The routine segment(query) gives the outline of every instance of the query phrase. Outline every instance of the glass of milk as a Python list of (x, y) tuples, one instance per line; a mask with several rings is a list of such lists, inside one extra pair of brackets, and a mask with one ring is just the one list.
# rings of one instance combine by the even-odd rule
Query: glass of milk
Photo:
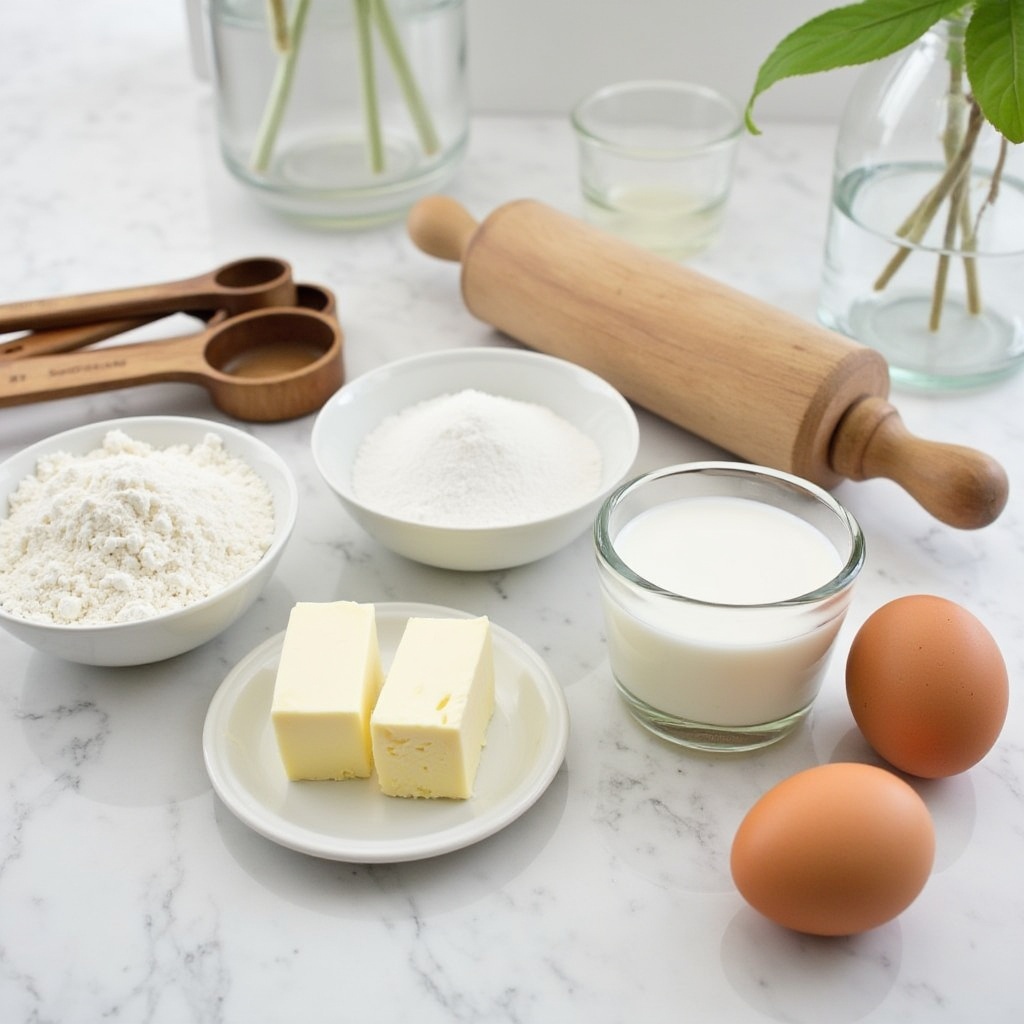
[(864, 537), (854, 517), (826, 491), (797, 477), (764, 467), (728, 462), (698, 462), (656, 470), (621, 486), (602, 505), (595, 524), (595, 544), (611, 669), (625, 702), (641, 724), (666, 739), (697, 749), (739, 751), (765, 746), (785, 737), (808, 713), (818, 692), (865, 555)]

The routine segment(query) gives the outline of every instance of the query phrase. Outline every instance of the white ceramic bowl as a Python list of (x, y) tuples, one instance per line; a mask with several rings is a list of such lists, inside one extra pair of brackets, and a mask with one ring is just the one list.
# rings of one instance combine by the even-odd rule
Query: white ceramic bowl
[[(412, 560), (442, 568), (480, 571), (506, 568), (532, 562), (560, 549), (590, 527), (603, 497), (620, 482), (633, 464), (638, 445), (638, 424), (632, 408), (618, 392), (597, 375), (570, 362), (530, 351), (496, 347), (443, 350), (396, 361), (352, 380), (327, 401), (316, 418), (312, 434), (313, 458), (320, 472), (354, 519), (381, 544)], [(594, 440), (602, 454), (602, 478), (599, 488), (581, 504), (554, 516), (516, 524), (477, 529), (435, 526), (395, 518), (363, 505), (352, 491), (352, 468), (361, 443), (385, 419), (419, 402), (468, 389), (546, 406)]]
[(268, 485), (274, 502), (275, 526), (272, 542), (259, 562), (224, 589), (190, 606), (135, 622), (99, 625), (61, 625), (28, 621), (0, 609), (0, 625), (17, 638), (43, 652), (75, 662), (103, 666), (139, 665), (159, 661), (198, 647), (227, 628), (247, 610), (271, 578), (295, 523), (298, 505), (297, 486), (284, 461), (267, 445), (237, 428), (202, 419), (166, 416), (124, 418), (94, 423), (54, 435), (27, 448), (0, 464), (0, 516), (8, 515), (8, 498), (25, 478), (34, 474), (39, 456), (59, 450), (81, 455), (100, 446), (107, 432), (117, 428), (134, 438), (162, 448), (174, 444), (197, 444), (211, 431), (221, 438), (227, 451), (246, 462)]

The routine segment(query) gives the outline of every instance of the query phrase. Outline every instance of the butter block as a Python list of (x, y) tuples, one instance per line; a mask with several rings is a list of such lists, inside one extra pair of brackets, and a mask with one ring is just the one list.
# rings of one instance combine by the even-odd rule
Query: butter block
[(388, 796), (465, 799), (471, 796), (487, 731), (495, 707), (493, 655), (489, 620), (485, 617), (470, 619), (439, 619), (411, 617), (407, 623), (371, 718), (372, 751), (381, 791)]
[(342, 601), (325, 603), (299, 602), (291, 609), (272, 697), (271, 716), (279, 750), (287, 774), (290, 780), (333, 780), (370, 777), (373, 767), (369, 730), (370, 716), (383, 682), (373, 605)]

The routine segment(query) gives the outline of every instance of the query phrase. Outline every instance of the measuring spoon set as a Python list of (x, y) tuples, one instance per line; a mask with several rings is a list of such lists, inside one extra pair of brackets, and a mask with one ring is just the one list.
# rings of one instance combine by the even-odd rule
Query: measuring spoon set
[[(165, 381), (188, 382), (205, 386), (216, 406), (235, 419), (264, 422), (290, 419), (315, 411), (343, 384), (342, 334), (333, 293), (321, 285), (295, 283), (289, 263), (275, 258), (253, 257), (232, 262), (195, 277), (150, 285), (67, 296), (0, 304), (0, 333), (25, 332), (10, 340), (0, 339), (0, 407)], [(174, 313), (187, 313), (204, 322), (204, 328), (190, 335), (89, 349), (95, 344)]]

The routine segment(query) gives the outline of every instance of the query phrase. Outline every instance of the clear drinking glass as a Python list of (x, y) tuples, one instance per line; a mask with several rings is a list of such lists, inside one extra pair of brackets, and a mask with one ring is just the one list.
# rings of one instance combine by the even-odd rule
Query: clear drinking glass
[(709, 87), (678, 81), (636, 81), (607, 86), (582, 101), (571, 113), (578, 145), (580, 180), (587, 218), (595, 225), (671, 258), (683, 259), (708, 246), (720, 228), (732, 182), (736, 150), (743, 123), (737, 105)]
[(853, 516), (822, 488), (787, 473), (742, 463), (708, 462), (675, 466), (649, 473), (618, 488), (604, 503), (595, 522), (595, 545), (610, 664), (620, 693), (636, 719), (649, 730), (679, 745), (708, 750), (739, 751), (765, 746), (784, 738), (807, 714), (817, 694), (865, 556), (864, 538)]
[(287, 43), (278, 44), (267, 0), (210, 0), (209, 12), (218, 126), (222, 156), (230, 172), (267, 204), (295, 219), (326, 226), (361, 227), (400, 218), (417, 199), (442, 187), (452, 176), (466, 149), (469, 127), (465, 61), (466, 45), (464, 0), (291, 0), (287, 8)]

